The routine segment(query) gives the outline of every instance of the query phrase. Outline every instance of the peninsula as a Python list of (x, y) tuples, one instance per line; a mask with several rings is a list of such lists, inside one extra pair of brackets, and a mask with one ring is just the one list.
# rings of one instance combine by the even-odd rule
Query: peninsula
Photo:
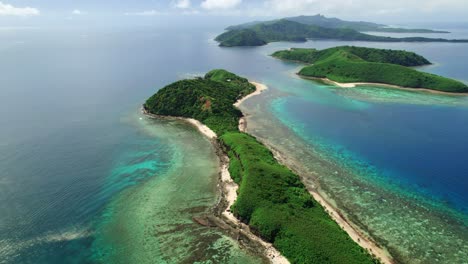
[(301, 69), (298, 74), (303, 77), (310, 78), (316, 78), (341, 83), (371, 83), (391, 85), (404, 88), (414, 88), (434, 90), (442, 92), (459, 93), (468, 93), (468, 86), (459, 81), (428, 73), (418, 71), (409, 67), (426, 65), (431, 63), (425, 58), (412, 52), (397, 50), (380, 49), (348, 46), (341, 46), (322, 50), (294, 48), (273, 53), (272, 56), (283, 60), (289, 60), (296, 61), (308, 64), (312, 64)]
[(351, 239), (329, 215), (318, 202), (314, 200), (297, 175), (276, 160), (271, 151), (253, 137), (240, 131), (238, 125), (242, 114), (234, 105), (238, 100), (255, 91), (255, 86), (246, 79), (224, 70), (213, 70), (201, 78), (178, 81), (163, 88), (147, 100), (143, 107), (146, 112), (154, 115), (175, 116), (195, 119), (215, 132), (218, 136), (212, 141), (219, 145), (222, 152), (229, 157), (229, 174), (239, 186), (237, 199), (230, 209), (235, 216), (244, 223), (250, 226), (251, 231), (274, 246), (285, 257), (292, 263), (377, 263), (378, 261)]
[(255, 22), (247, 24), (243, 26), (237, 26), (230, 28), (225, 32), (216, 37), (215, 40), (220, 43), (219, 45), (224, 47), (245, 46), (261, 46), (271, 42), (285, 41), (300, 42), (304, 42), (310, 39), (321, 40), (325, 40), (329, 39), (347, 41), (361, 41), (384, 42), (453, 42), (457, 43), (462, 42), (468, 42), (468, 39), (453, 39), (435, 38), (413, 37), (396, 38), (383, 36), (370, 35), (349, 27), (329, 27), (319, 26), (315, 24), (308, 24), (287, 19), (282, 19), (264, 22)]

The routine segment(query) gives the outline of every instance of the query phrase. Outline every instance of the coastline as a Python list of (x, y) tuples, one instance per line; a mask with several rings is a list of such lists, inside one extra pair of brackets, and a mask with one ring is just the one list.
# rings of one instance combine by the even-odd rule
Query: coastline
[[(170, 120), (179, 120), (187, 123), (193, 126), (203, 135), (208, 138), (213, 145), (220, 162), (219, 182), (221, 195), (220, 199), (213, 209), (215, 215), (208, 215), (201, 218), (193, 218), (194, 221), (201, 225), (210, 226), (216, 226), (226, 231), (242, 245), (264, 256), (267, 261), (273, 264), (288, 264), (290, 263), (272, 244), (265, 241), (251, 232), (250, 227), (242, 222), (234, 216), (230, 209), (237, 199), (237, 191), (239, 187), (233, 180), (229, 172), (229, 158), (216, 140), (218, 135), (208, 127), (196, 119), (180, 117), (155, 115), (150, 113), (143, 107), (142, 113), (151, 118)], [(237, 107), (248, 98), (260, 94), (268, 87), (262, 83), (250, 82), (256, 86), (256, 91), (238, 100), (234, 105)], [(246, 128), (245, 118), (239, 119), (239, 128), (243, 123)]]
[(263, 91), (268, 89), (269, 88), (265, 85), (264, 84), (252, 81), (249, 82), (254, 85), (256, 87), (256, 91), (253, 92), (247, 95), (240, 99), (235, 103), (234, 102), (234, 106), (238, 107), (246, 100), (254, 96), (261, 94)]
[[(395, 262), (386, 249), (377, 244), (375, 241), (364, 234), (348, 220), (340, 213), (339, 209), (334, 206), (321, 194), (318, 191), (308, 188), (309, 192), (313, 197), (325, 210), (329, 215), (351, 238), (355, 242), (384, 264), (393, 264)], [(289, 166), (289, 162), (284, 157), (282, 153), (266, 142), (261, 142), (270, 149), (279, 163), (285, 165), (302, 178), (300, 173), (293, 167), (297, 166)], [(247, 122), (245, 116), (240, 120), (239, 129), (241, 132), (248, 133), (247, 126)], [(237, 102), (235, 106), (239, 107), (244, 100)], [(256, 96), (262, 92), (257, 93), (258, 89), (255, 93)], [(261, 85), (266, 86), (262, 84)]]
[[(220, 217), (228, 224), (236, 229), (237, 233), (237, 239), (242, 236), (257, 244), (263, 248), (263, 253), (270, 263), (275, 264), (286, 264), (290, 263), (272, 244), (265, 241), (251, 232), (249, 226), (243, 223), (233, 215), (230, 209), (237, 199), (237, 191), (239, 187), (233, 180), (229, 172), (229, 159), (224, 150), (223, 151), (217, 143), (218, 155), (221, 161), (221, 165), (220, 180), (222, 192), (222, 198), (217, 207), (222, 210)], [(253, 92), (237, 101), (234, 106), (239, 107), (244, 101), (253, 96), (261, 94), (264, 90), (268, 89), (266, 85), (255, 82), (249, 82), (256, 86), (256, 91)], [(243, 116), (239, 121), (239, 131), (244, 132), (246, 128), (246, 121)]]
[(423, 92), (442, 95), (459, 96), (468, 96), (468, 93), (463, 93), (447, 92), (434, 90), (426, 88), (413, 88), (400, 86), (389, 84), (379, 83), (365, 82), (343, 83), (338, 82), (325, 78), (313, 77), (301, 75), (298, 73), (296, 73), (299, 77), (304, 79), (318, 81), (322, 81), (322, 82), (343, 88), (354, 88), (358, 86), (376, 86), (385, 88), (389, 88), (403, 90), (408, 91)]
[[(249, 98), (260, 94), (264, 91), (268, 89), (269, 88), (265, 85), (264, 84), (252, 81), (249, 82), (254, 85), (256, 87), (256, 91), (255, 91), (244, 97), (238, 100), (234, 105), (235, 107), (239, 108), (239, 107), (243, 102)], [(247, 121), (246, 116), (244, 116), (239, 119), (239, 124), (238, 128), (240, 132), (242, 132), (246, 133), (247, 125)]]
[[(340, 226), (342, 230), (346, 232), (354, 242), (355, 242), (361, 247), (366, 250), (383, 264), (392, 264), (396, 263), (388, 251), (377, 243), (374, 239), (365, 234), (351, 221), (345, 218), (340, 209), (333, 205), (333, 203), (326, 199), (326, 195), (321, 193), (315, 189), (311, 188), (306, 188), (317, 202), (321, 205), (330, 217), (333, 220)], [(283, 153), (267, 142), (261, 140), (261, 142), (267, 146), (272, 152), (275, 158), (282, 164), (286, 166), (302, 178), (303, 173), (301, 173), (298, 165), (296, 165), (295, 160), (287, 159)]]
[[(272, 244), (265, 241), (251, 232), (249, 226), (243, 223), (233, 215), (230, 209), (237, 199), (237, 191), (239, 187), (233, 180), (228, 170), (229, 166), (229, 158), (223, 150), (221, 158), (222, 161), (221, 180), (223, 191), (223, 195), (226, 202), (225, 208), (221, 215), (225, 220), (239, 227), (239, 232), (260, 244), (265, 249), (264, 253), (270, 262), (274, 264), (286, 264), (290, 263)], [(243, 102), (249, 98), (260, 94), (269, 88), (267, 86), (261, 83), (251, 81), (250, 83), (256, 87), (256, 91), (253, 92), (237, 101), (233, 106), (239, 107)], [(247, 124), (244, 116), (239, 121), (239, 129), (241, 132), (245, 132)]]
[[(194, 219), (197, 223), (208, 226), (213, 225), (226, 230), (243, 245), (251, 248), (255, 247), (263, 249), (259, 253), (263, 254), (270, 263), (277, 264), (283, 264), (290, 263), (272, 244), (265, 241), (251, 232), (249, 226), (243, 223), (234, 216), (230, 209), (237, 199), (237, 190), (239, 186), (233, 181), (228, 170), (229, 166), (229, 159), (225, 152), (216, 140), (217, 136), (211, 129), (197, 120), (188, 118), (156, 115), (149, 113), (144, 109), (142, 109), (143, 113), (150, 117), (184, 121), (192, 125), (211, 141), (216, 150), (218, 156), (220, 160), (220, 168), (219, 179), (221, 190), (221, 197), (218, 203), (215, 207), (215, 218), (208, 216), (203, 219)], [(386, 249), (377, 244), (374, 240), (364, 234), (340, 213), (340, 210), (334, 206), (321, 194), (317, 190), (307, 189), (312, 196), (324, 209), (335, 222), (349, 235), (351, 239), (377, 259), (382, 263), (387, 264), (391, 264), (395, 263), (393, 259)], [(284, 165), (293, 165), (288, 167), (302, 178), (300, 173), (295, 168), (294, 164), (290, 164), (283, 154), (266, 142), (262, 142), (271, 150), (278, 162)], [(260, 83), (250, 82), (256, 86), (256, 91), (238, 100), (233, 106), (239, 107), (244, 101), (253, 96), (261, 94), (265, 90), (269, 88), (265, 85)], [(245, 116), (239, 120), (239, 130), (247, 134), (247, 122)]]
[(215, 132), (210, 129), (210, 128), (203, 124), (199, 121), (195, 119), (189, 118), (170, 116), (165, 116), (152, 114), (147, 111), (143, 106), (141, 110), (143, 114), (151, 118), (169, 120), (180, 120), (186, 122), (191, 125), (195, 127), (199, 132), (211, 140), (217, 138), (217, 136)]

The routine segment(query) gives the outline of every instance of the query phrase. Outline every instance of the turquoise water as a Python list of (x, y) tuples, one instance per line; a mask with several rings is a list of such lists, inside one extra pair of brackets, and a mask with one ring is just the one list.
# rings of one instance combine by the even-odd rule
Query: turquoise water
[[(205, 72), (220, 65), (223, 60), (229, 61), (235, 54), (212, 57), (199, 64), (200, 58), (223, 52), (209, 42), (210, 28), (194, 32), (174, 31), (158, 28), (135, 27), (93, 30), (83, 29), (57, 30), (52, 29), (9, 31), (2, 31), (0, 35), (0, 67), (4, 72), (0, 78), (0, 205), (0, 263), (105, 263), (152, 262), (157, 259), (167, 263), (191, 263), (197, 261), (201, 263), (259, 263), (263, 260), (241, 247), (225, 233), (217, 229), (200, 227), (191, 218), (207, 212), (217, 203), (217, 170), (218, 160), (210, 143), (190, 126), (145, 120), (139, 113), (140, 105), (161, 87), (178, 79)], [(177, 57), (167, 53), (167, 48), (173, 50)], [(173, 43), (187, 43), (177, 47)]]
[(421, 69), (468, 81), (465, 68), (468, 57), (466, 44), (430, 43), (374, 43), (323, 41), (300, 43), (278, 43), (256, 48), (219, 48), (211, 39), (225, 26), (215, 22), (210, 26), (192, 21), (197, 27), (188, 31), (184, 26), (167, 30), (167, 26), (56, 30), (49, 29), (0, 32), (0, 127), (0, 263), (72, 263), (145, 262), (156, 259), (160, 262), (255, 263), (261, 260), (241, 248), (220, 230), (203, 228), (193, 223), (191, 217), (207, 212), (216, 201), (216, 158), (209, 143), (188, 125), (151, 121), (141, 116), (138, 109), (142, 102), (161, 87), (181, 78), (199, 75), (213, 68), (224, 68), (269, 85), (269, 91), (246, 102), (243, 109), (249, 113), (249, 129), (258, 137), (286, 154), (292, 164), (307, 176), (303, 181), (329, 197), (357, 225), (384, 245), (400, 260), (407, 263), (463, 263), (467, 258), (466, 189), (467, 99), (370, 87), (341, 89), (299, 79), (293, 74), (299, 65), (276, 60), (268, 56), (273, 51), (293, 46), (323, 48), (343, 44), (406, 49), (420, 53), (437, 64)]
[(158, 173), (160, 177), (152, 177), (143, 183), (127, 189), (108, 205), (96, 227), (95, 238), (91, 248), (93, 262), (110, 263), (262, 263), (261, 259), (240, 248), (236, 241), (225, 234), (220, 229), (201, 226), (193, 221), (192, 218), (212, 214), (211, 210), (219, 198), (217, 183), (219, 171), (217, 158), (211, 145), (197, 130), (177, 121), (163, 121), (151, 120), (144, 117), (139, 121), (144, 132), (157, 138), (166, 138), (171, 153), (167, 171), (158, 168), (158, 159), (148, 159), (147, 154), (160, 153), (153, 151), (133, 152), (131, 159), (138, 162), (122, 162), (123, 166), (116, 167), (117, 174), (140, 175), (139, 171)]

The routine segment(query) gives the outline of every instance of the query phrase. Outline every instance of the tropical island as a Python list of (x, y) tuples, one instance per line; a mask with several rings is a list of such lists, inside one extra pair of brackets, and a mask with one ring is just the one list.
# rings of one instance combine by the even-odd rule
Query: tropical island
[[(355, 30), (361, 32), (376, 32), (399, 33), (449, 33), (451, 32), (438, 30), (424, 29), (400, 28), (393, 27), (383, 24), (379, 24), (370, 22), (358, 21), (349, 21), (343, 20), (336, 18), (329, 18), (320, 14), (316, 14), (318, 15), (306, 16), (287, 17), (282, 19), (289, 21), (297, 22), (302, 24), (319, 26), (326, 28), (347, 28)], [(271, 23), (278, 20), (274, 20), (270, 21), (256, 21), (233, 26), (226, 28), (226, 30), (230, 30), (243, 29), (251, 27), (257, 24), (267, 23)]]
[(238, 219), (249, 226), (252, 232), (271, 244), (292, 263), (376, 263), (380, 262), (352, 240), (328, 214), (318, 202), (314, 200), (297, 175), (277, 161), (272, 152), (255, 138), (239, 130), (238, 125), (243, 113), (234, 105), (238, 100), (255, 91), (256, 87), (246, 79), (224, 70), (214, 70), (199, 78), (179, 81), (162, 88), (142, 105), (146, 113), (158, 116), (169, 116), (196, 119), (216, 133), (213, 143), (220, 147), (221, 155), (228, 156), (228, 173), (239, 186), (236, 202), (229, 209)]
[[(462, 42), (468, 42), (468, 39), (450, 39), (438, 38), (410, 37), (398, 38), (372, 35), (364, 33), (354, 28), (360, 28), (357, 26), (346, 26), (326, 27), (319, 23), (315, 24), (307, 23), (300, 19), (290, 20), (292, 19), (281, 19), (277, 20), (262, 22), (254, 22), (238, 26), (229, 27), (227, 31), (217, 36), (215, 40), (223, 47), (248, 46), (261, 46), (273, 42), (283, 41), (300, 42), (304, 42), (310, 39), (319, 40), (324, 40), (359, 41), (386, 42), (453, 42), (457, 43)], [(384, 31), (389, 29), (382, 29), (379, 31)], [(404, 31), (402, 28), (398, 30)]]
[(444, 92), (459, 93), (468, 93), (468, 86), (459, 81), (428, 73), (418, 71), (410, 67), (432, 64), (425, 58), (412, 52), (398, 50), (380, 49), (349, 46), (341, 46), (322, 50), (294, 48), (275, 52), (271, 56), (284, 60), (288, 60), (311, 64), (301, 69), (298, 74), (303, 77), (308, 78), (315, 78), (332, 81), (338, 83), (373, 83), (391, 85), (407, 88), (421, 88)]

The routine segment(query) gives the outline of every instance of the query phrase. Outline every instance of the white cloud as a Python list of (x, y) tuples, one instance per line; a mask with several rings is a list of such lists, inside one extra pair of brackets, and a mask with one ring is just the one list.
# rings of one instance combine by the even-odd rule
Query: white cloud
[(228, 9), (233, 8), (239, 5), (242, 1), (243, 0), (205, 0), (201, 3), (201, 7), (208, 10), (224, 9)]
[(197, 15), (201, 13), (197, 10), (184, 10), (182, 13), (182, 15)]
[(176, 0), (178, 1), (174, 1), (173, 4), (174, 7), (182, 9), (187, 9), (191, 7), (191, 1), (189, 0)]
[(0, 16), (30, 16), (39, 15), (40, 11), (38, 9), (30, 7), (16, 7), (9, 4), (5, 4), (2, 2), (0, 2)]
[(72, 11), (72, 14), (75, 15), (80, 15), (85, 14), (83, 12), (77, 9), (76, 9)]
[(389, 19), (398, 17), (407, 19), (409, 17), (414, 18), (425, 19), (427, 15), (436, 15), (459, 14), (463, 12), (468, 12), (468, 5), (465, 0), (398, 0), (386, 1), (364, 0), (267, 0), (263, 0), (263, 4), (256, 10), (248, 10), (252, 13), (257, 14), (263, 10), (263, 13), (273, 16), (310, 15), (320, 13), (329, 16), (337, 16), (341, 18), (353, 18), (358, 17), (358, 20), (367, 18), (378, 19), (385, 17)]
[(156, 10), (144, 10), (146, 11), (136, 12), (129, 12), (125, 13), (125, 15), (130, 16), (154, 16), (163, 14), (163, 13)]

